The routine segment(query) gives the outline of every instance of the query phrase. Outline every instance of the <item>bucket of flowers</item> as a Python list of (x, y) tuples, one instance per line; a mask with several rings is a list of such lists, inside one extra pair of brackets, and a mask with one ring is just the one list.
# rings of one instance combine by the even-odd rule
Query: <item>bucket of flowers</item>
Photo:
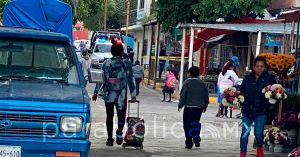
[(288, 157), (300, 157), (300, 147), (298, 148), (293, 149), (291, 153), (288, 154)]
[(240, 91), (239, 91), (234, 87), (230, 87), (228, 88), (223, 92), (221, 96), (222, 100), (222, 104), (225, 106), (227, 106), (233, 108), (240, 108), (242, 103), (244, 103), (244, 96), (242, 96)]
[(270, 153), (271, 152), (282, 153), (283, 151), (284, 146), (286, 146), (290, 144), (290, 140), (287, 132), (283, 132), (280, 128), (276, 127), (271, 127), (273, 128), (270, 128), (266, 131), (265, 138), (264, 140), (266, 144), (268, 144)]
[(263, 93), (265, 94), (265, 98), (268, 99), (269, 103), (272, 104), (276, 104), (278, 100), (282, 100), (287, 98), (287, 96), (285, 92), (285, 89), (281, 86), (283, 85), (277, 84), (272, 84), (274, 85), (270, 85), (266, 87), (262, 90), (262, 94)]

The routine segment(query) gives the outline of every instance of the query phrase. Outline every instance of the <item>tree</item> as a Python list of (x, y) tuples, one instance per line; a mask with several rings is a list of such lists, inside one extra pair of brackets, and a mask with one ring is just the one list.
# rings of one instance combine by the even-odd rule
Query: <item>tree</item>
[(234, 19), (237, 19), (241, 17), (252, 17), (254, 18), (259, 17), (263, 17), (264, 13), (264, 8), (265, 10), (268, 6), (271, 0), (199, 0), (199, 3), (191, 7), (194, 9), (194, 14), (198, 17), (198, 21), (204, 23), (213, 23), (219, 18), (224, 18), (226, 22), (227, 21), (230, 21)]
[(190, 6), (192, 6), (197, 3), (198, 3), (198, 0), (158, 0), (156, 4), (157, 18), (158, 21), (162, 23), (162, 26), (164, 31), (168, 31), (175, 27), (180, 23), (188, 22), (192, 22), (193, 19), (197, 19), (197, 18), (193, 13), (193, 8)]
[(240, 18), (245, 16), (252, 17), (262, 17), (265, 9), (271, 1), (269, 0), (157, 0), (157, 19), (162, 22), (163, 30), (168, 31), (175, 27), (180, 23), (185, 23), (185, 22), (189, 23), (193, 21), (197, 22), (208, 23), (213, 23), (219, 18), (223, 18), (227, 21)]
[(4, 7), (8, 0), (0, 0), (0, 22), (2, 22), (3, 11)]

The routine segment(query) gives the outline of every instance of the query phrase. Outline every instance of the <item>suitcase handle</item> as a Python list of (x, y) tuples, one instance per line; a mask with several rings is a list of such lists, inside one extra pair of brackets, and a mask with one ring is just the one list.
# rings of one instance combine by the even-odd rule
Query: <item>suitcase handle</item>
[(140, 107), (140, 101), (138, 100), (129, 100), (128, 103), (128, 116), (126, 117), (130, 117), (130, 108), (131, 104), (137, 103), (137, 117), (139, 117)]

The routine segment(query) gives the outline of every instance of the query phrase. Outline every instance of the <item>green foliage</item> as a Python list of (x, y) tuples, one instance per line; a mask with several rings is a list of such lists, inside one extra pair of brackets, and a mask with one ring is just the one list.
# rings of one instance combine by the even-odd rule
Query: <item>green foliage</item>
[(271, 0), (199, 0), (199, 3), (193, 6), (194, 12), (195, 15), (198, 16), (198, 21), (204, 23), (213, 23), (219, 18), (224, 18), (226, 22), (227, 21), (228, 21), (242, 17), (252, 17), (254, 18), (259, 17), (263, 17), (264, 13), (264, 9), (266, 9)]
[(219, 18), (223, 18), (227, 21), (240, 18), (245, 16), (252, 17), (262, 17), (264, 12), (271, 0), (157, 0), (157, 19), (161, 22), (163, 22), (163, 31), (171, 31), (172, 27), (176, 27), (180, 23), (186, 23), (184, 22), (191, 23), (194, 19), (194, 21), (204, 23), (213, 23)]
[(196, 18), (193, 13), (193, 8), (190, 6), (192, 6), (198, 2), (198, 0), (158, 0), (156, 4), (157, 16), (157, 20), (160, 22), (162, 22), (162, 26), (164, 31), (169, 31), (179, 23), (190, 22), (192, 22), (193, 19), (197, 19)]
[(0, 0), (0, 22), (2, 22), (2, 19), (3, 11), (5, 4), (9, 1), (7, 0)]

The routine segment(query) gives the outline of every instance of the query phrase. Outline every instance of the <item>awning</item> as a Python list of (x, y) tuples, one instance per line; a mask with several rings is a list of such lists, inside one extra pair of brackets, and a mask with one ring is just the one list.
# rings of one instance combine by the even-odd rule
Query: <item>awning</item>
[[(137, 25), (129, 26), (128, 29), (130, 31), (134, 31), (143, 30), (143, 26), (139, 24)], [(124, 27), (120, 29), (123, 31), (126, 31), (126, 27)]]
[(278, 23), (274, 24), (275, 23), (272, 23), (268, 24), (181, 24), (181, 27), (190, 28), (190, 27), (199, 28), (209, 28), (216, 29), (231, 30), (235, 31), (252, 32), (260, 32), (258, 31), (265, 33), (284, 34), (291, 34), (292, 26), (292, 24), (288, 23), (286, 25), (282, 23)]
[(226, 35), (225, 34), (211, 38), (207, 41), (205, 42), (204, 47), (205, 48), (210, 48), (214, 47), (219, 44), (225, 41), (226, 39)]

